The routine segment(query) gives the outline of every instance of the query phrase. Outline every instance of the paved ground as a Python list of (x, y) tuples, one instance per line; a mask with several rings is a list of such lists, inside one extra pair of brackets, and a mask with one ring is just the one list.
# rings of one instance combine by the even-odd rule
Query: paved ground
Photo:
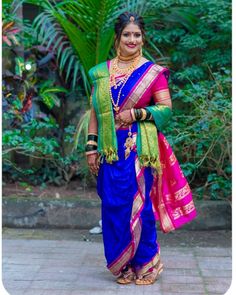
[(162, 258), (165, 268), (158, 282), (151, 286), (140, 286), (132, 285), (124, 286), (116, 284), (114, 278), (106, 268), (103, 253), (103, 248), (101, 235), (91, 235), (85, 230), (20, 230), (4, 228), (3, 233), (3, 282), (10, 295), (107, 295), (121, 294), (132, 295), (150, 294), (167, 295), (210, 295), (225, 294), (231, 283), (231, 231), (203, 231), (199, 232), (179, 230), (173, 233), (165, 234), (158, 232)]

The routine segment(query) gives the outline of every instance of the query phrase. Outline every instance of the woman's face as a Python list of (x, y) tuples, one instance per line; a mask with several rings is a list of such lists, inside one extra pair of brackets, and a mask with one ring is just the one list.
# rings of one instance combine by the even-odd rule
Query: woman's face
[(142, 34), (141, 30), (140, 30), (139, 26), (133, 23), (129, 23), (123, 30), (121, 36), (119, 46), (120, 44), (120, 51), (121, 55), (126, 56), (132, 55), (139, 51), (142, 46), (143, 41)]

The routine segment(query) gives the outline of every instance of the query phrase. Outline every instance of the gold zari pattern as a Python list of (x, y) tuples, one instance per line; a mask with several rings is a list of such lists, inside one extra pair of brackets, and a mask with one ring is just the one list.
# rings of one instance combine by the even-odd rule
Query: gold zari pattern
[(153, 94), (154, 102), (156, 103), (160, 103), (164, 101), (165, 100), (171, 99), (171, 98), (170, 94), (169, 89), (165, 89), (158, 91)]
[(192, 201), (187, 204), (181, 207), (176, 208), (173, 212), (173, 215), (174, 219), (177, 219), (184, 215), (186, 215), (190, 213), (194, 210), (195, 210), (195, 207), (193, 201)]

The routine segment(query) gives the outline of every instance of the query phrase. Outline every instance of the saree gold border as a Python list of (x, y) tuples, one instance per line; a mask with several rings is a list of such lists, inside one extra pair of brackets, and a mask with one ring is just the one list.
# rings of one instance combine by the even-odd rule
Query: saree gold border
[[(136, 218), (132, 225), (131, 230), (133, 233), (132, 235), (134, 240), (133, 241), (128, 248), (123, 254), (118, 261), (108, 268), (114, 275), (118, 274), (123, 265), (125, 265), (132, 257), (135, 253), (137, 249), (141, 235), (141, 231), (142, 227), (141, 225), (140, 218)], [(135, 198), (133, 204), (131, 218), (131, 223), (136, 214), (143, 204), (143, 200), (141, 194), (139, 193), (138, 197)], [(135, 160), (135, 165), (136, 173), (141, 171), (140, 170), (140, 165), (138, 159)]]
[(137, 274), (138, 276), (142, 275), (147, 272), (150, 268), (155, 266), (158, 262), (160, 258), (160, 254), (158, 253), (157, 253), (150, 262), (143, 267), (139, 270), (138, 269)]
[(168, 92), (169, 94), (169, 89), (167, 88), (163, 88), (165, 89), (158, 90), (153, 93), (155, 95), (156, 93), (156, 95)]
[(140, 209), (143, 203), (142, 199), (140, 194), (139, 193), (135, 200), (135, 204), (134, 202), (132, 210), (132, 215), (130, 216), (134, 217)]
[(132, 244), (130, 244), (128, 248), (124, 253), (120, 259), (113, 265), (110, 267), (107, 268), (115, 275), (119, 274), (120, 268), (121, 270), (122, 266), (124, 266), (127, 261), (129, 261), (130, 258), (132, 254), (133, 250)]
[(138, 158), (136, 158), (135, 163), (135, 168), (137, 179), (138, 185), (141, 191), (143, 196), (144, 196), (144, 200), (145, 198), (145, 180), (143, 174), (141, 177), (139, 176), (141, 168), (142, 169)]
[(164, 91), (155, 92), (153, 95), (154, 101), (156, 102), (160, 102), (165, 100), (170, 99), (170, 93), (168, 89)]
[[(187, 196), (191, 191), (191, 190), (188, 183), (186, 183), (185, 186), (180, 189), (176, 192), (174, 194), (174, 200), (180, 200)], [(170, 195), (166, 195), (166, 199), (169, 201), (173, 201), (173, 197)]]
[(159, 209), (159, 215), (162, 227), (165, 232), (169, 232), (175, 230), (174, 226), (169, 216), (164, 203), (163, 199), (162, 190), (161, 192), (162, 182), (162, 174), (159, 174), (158, 177), (158, 192), (160, 204), (158, 207)]
[(176, 162), (177, 160), (175, 155), (172, 151), (172, 153), (169, 157), (169, 163), (172, 167)]
[(194, 210), (195, 210), (195, 206), (194, 205), (193, 200), (191, 201), (187, 204), (183, 206), (177, 208), (173, 211), (173, 215), (175, 220), (179, 218), (184, 215), (186, 215), (190, 213)]
[(135, 254), (138, 247), (141, 235), (142, 226), (141, 225), (140, 219), (137, 219), (137, 222), (136, 220), (132, 227), (133, 231), (134, 240), (133, 249), (133, 257), (134, 255)]
[[(135, 106), (135, 105), (143, 95), (147, 89), (153, 81), (153, 80), (160, 72), (160, 71), (164, 68), (160, 66), (155, 64), (150, 68), (141, 82), (139, 81), (137, 86), (131, 94), (120, 110), (121, 111), (128, 109), (130, 109)], [(121, 124), (117, 123), (116, 125), (116, 129), (120, 128)]]

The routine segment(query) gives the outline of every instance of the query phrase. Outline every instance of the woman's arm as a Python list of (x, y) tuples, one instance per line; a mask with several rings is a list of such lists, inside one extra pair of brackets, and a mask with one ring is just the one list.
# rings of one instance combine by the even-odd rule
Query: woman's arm
[(169, 89), (170, 88), (166, 88), (161, 90), (156, 91), (153, 95), (153, 99), (155, 104), (164, 105), (165, 105), (172, 109), (172, 103), (170, 94)]
[(88, 129), (88, 134), (96, 134), (97, 136), (98, 132), (98, 125), (95, 111), (93, 105), (91, 108), (91, 112), (89, 124)]
[(86, 147), (86, 152), (87, 162), (91, 172), (97, 175), (99, 168), (98, 159), (97, 146), (98, 126), (96, 115), (95, 111), (93, 107), (91, 107), (91, 111), (88, 129), (88, 139)]

